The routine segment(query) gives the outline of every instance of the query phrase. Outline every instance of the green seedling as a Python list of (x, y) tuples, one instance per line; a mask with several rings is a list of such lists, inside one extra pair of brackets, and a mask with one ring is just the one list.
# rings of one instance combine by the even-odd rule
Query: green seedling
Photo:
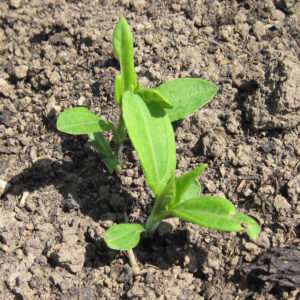
[(127, 90), (122, 97), (123, 111), (123, 118), (130, 138), (139, 156), (147, 181), (155, 196), (154, 207), (145, 225), (139, 224), (118, 224), (111, 227), (107, 230), (104, 239), (109, 248), (120, 250), (128, 250), (134, 248), (139, 242), (141, 233), (145, 231), (147, 235), (152, 236), (162, 220), (173, 216), (189, 222), (195, 223), (201, 226), (222, 231), (236, 231), (245, 230), (250, 238), (254, 238), (259, 234), (260, 228), (256, 221), (247, 215), (237, 213), (233, 204), (225, 198), (210, 196), (201, 196), (201, 186), (197, 178), (207, 166), (203, 165), (175, 179), (176, 155), (175, 138), (168, 113), (158, 103), (143, 101), (140, 95)]
[[(144, 103), (151, 104), (156, 104), (159, 108), (156, 112), (166, 115), (171, 122), (181, 119), (195, 111), (210, 101), (218, 90), (216, 86), (211, 83), (201, 79), (189, 78), (176, 79), (162, 84), (155, 88), (143, 88), (137, 82), (137, 78), (134, 65), (133, 38), (129, 27), (125, 19), (121, 18), (114, 29), (113, 38), (113, 46), (119, 60), (121, 69), (121, 74), (116, 76), (115, 83), (115, 99), (121, 110), (119, 121), (116, 125), (94, 114), (84, 107), (77, 107), (69, 109), (61, 113), (57, 121), (57, 129), (68, 134), (78, 135), (87, 134), (94, 148), (103, 155), (103, 162), (111, 173), (114, 171), (120, 172), (122, 165), (122, 146), (127, 136), (128, 127), (123, 118), (124, 103), (124, 96), (135, 98)], [(103, 134), (104, 131), (111, 131), (113, 135), (111, 143), (107, 140)], [(147, 124), (139, 122), (144, 118), (141, 113), (138, 122), (132, 126), (139, 126), (143, 124), (147, 130)], [(141, 139), (147, 143), (146, 138), (140, 136)], [(160, 134), (158, 129), (157, 141)]]
[[(121, 109), (119, 123), (115, 125), (97, 116), (84, 107), (73, 108), (65, 111), (58, 118), (57, 127), (60, 131), (72, 134), (88, 134), (92, 144), (104, 157), (103, 161), (111, 172), (120, 170), (122, 159), (122, 145), (128, 135), (139, 156), (146, 179), (155, 196), (154, 206), (146, 224), (119, 224), (111, 227), (107, 230), (104, 240), (110, 248), (120, 250), (132, 250), (139, 242), (141, 233), (146, 232), (150, 237), (154, 234), (160, 222), (169, 217), (173, 216), (208, 228), (225, 231), (237, 231), (244, 230), (251, 238), (255, 238), (259, 233), (260, 229), (255, 220), (243, 214), (237, 213), (234, 206), (229, 200), (219, 197), (201, 196), (201, 186), (197, 178), (204, 170), (207, 165), (203, 165), (175, 179), (176, 159), (176, 149), (174, 133), (171, 122), (181, 119), (194, 112), (212, 99), (218, 89), (214, 84), (200, 79), (188, 78), (178, 79), (164, 83), (155, 88), (143, 88), (138, 84), (134, 67), (133, 44), (132, 34), (126, 21), (123, 17), (117, 24), (113, 36), (113, 43), (114, 49), (120, 61), (121, 75), (116, 76), (115, 85), (115, 99)], [(112, 131), (113, 135), (113, 147), (101, 132)]]

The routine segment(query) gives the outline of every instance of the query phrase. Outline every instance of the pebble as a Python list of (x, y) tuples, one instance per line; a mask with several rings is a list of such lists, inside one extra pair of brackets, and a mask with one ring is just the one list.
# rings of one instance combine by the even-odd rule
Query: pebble
[(15, 8), (15, 9), (19, 8), (21, 4), (21, 0), (11, 0), (9, 1), (9, 5), (11, 8)]
[(163, 236), (167, 234), (172, 232), (173, 228), (171, 224), (167, 222), (161, 222), (158, 227), (157, 231), (160, 236)]
[(31, 231), (35, 229), (34, 225), (31, 223), (27, 224), (26, 225), (26, 229)]
[(283, 215), (285, 215), (291, 210), (291, 206), (289, 202), (286, 199), (286, 198), (280, 195), (277, 195), (274, 200), (274, 206), (277, 212)]
[(10, 84), (5, 80), (6, 79), (0, 78), (0, 94), (4, 94), (2, 95), (9, 97), (11, 95), (12, 91), (12, 86), (8, 85)]
[(142, 10), (147, 4), (148, 3), (144, 0), (136, 0), (132, 3), (133, 5), (135, 10), (138, 11)]
[(266, 34), (266, 27), (264, 23), (258, 20), (253, 24), (253, 27), (252, 28), (254, 33), (258, 39), (259, 39)]
[(16, 66), (14, 69), (14, 74), (17, 79), (22, 79), (26, 78), (28, 73), (28, 69), (29, 69), (27, 65), (19, 65), (21, 66)]
[(24, 254), (22, 250), (21, 249), (17, 249), (15, 252), (16, 256), (18, 259), (22, 259), (24, 256)]
[(2, 251), (6, 253), (9, 252), (9, 247), (6, 245), (2, 245), (0, 246)]
[(272, 152), (275, 148), (275, 146), (274, 142), (270, 141), (268, 141), (264, 143), (261, 147), (261, 148), (264, 152), (268, 153)]
[(300, 156), (300, 140), (298, 140), (294, 148), (295, 152), (296, 155), (299, 156)]
[(2, 195), (9, 189), (10, 185), (9, 183), (3, 180), (0, 180), (0, 196)]

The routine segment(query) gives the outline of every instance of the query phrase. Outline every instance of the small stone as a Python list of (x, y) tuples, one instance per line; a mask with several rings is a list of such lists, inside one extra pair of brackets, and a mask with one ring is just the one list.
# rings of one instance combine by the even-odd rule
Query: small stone
[(34, 225), (31, 223), (30, 223), (26, 225), (26, 229), (31, 231), (35, 229)]
[(247, 22), (247, 17), (246, 13), (243, 12), (243, 11), (239, 11), (235, 14), (234, 19), (235, 24), (243, 24)]
[(250, 28), (251, 28), (249, 24), (245, 23), (240, 23), (242, 24), (237, 24), (235, 27), (235, 31), (239, 33), (241, 36), (242, 37), (246, 37), (248, 35)]
[(1, 245), (0, 247), (2, 251), (6, 253), (9, 252), (9, 247), (6, 245)]
[(10, 185), (9, 183), (3, 180), (0, 180), (0, 197), (9, 189)]
[(153, 43), (153, 36), (149, 34), (145, 36), (144, 39), (145, 43), (149, 45), (152, 45)]
[(43, 280), (41, 276), (33, 275), (35, 276), (32, 276), (28, 283), (30, 287), (34, 289), (35, 288), (39, 288), (42, 283)]
[(51, 72), (53, 73), (49, 73), (47, 74), (50, 82), (52, 85), (56, 85), (60, 82), (61, 78), (59, 73), (56, 71)]
[(252, 28), (253, 30), (253, 32), (258, 39), (259, 39), (266, 34), (266, 28), (264, 23), (260, 21), (257, 20), (254, 24)]
[(275, 146), (274, 142), (270, 141), (268, 141), (264, 143), (261, 147), (261, 148), (264, 152), (268, 153), (272, 152), (275, 148)]
[(0, 94), (4, 94), (3, 95), (8, 97), (9, 96), (13, 93), (13, 89), (5, 79), (1, 78), (0, 79)]
[(243, 195), (246, 197), (248, 197), (252, 194), (252, 190), (250, 188), (246, 188), (244, 192), (243, 191)]
[(133, 180), (132, 179), (131, 177), (125, 177), (123, 178), (122, 179), (122, 183), (126, 186), (130, 186), (131, 185)]
[(159, 225), (158, 229), (157, 230), (158, 234), (161, 236), (163, 236), (169, 233), (171, 233), (173, 228), (172, 229), (172, 225), (166, 222), (161, 222)]
[(84, 104), (86, 101), (86, 97), (85, 96), (81, 96), (77, 101), (79, 106), (85, 105)]
[(139, 161), (139, 158), (137, 153), (134, 149), (131, 153), (134, 160)]
[(246, 242), (244, 245), (245, 248), (251, 252), (257, 253), (255, 252), (259, 251), (259, 247), (255, 244), (251, 242)]
[(85, 249), (82, 245), (72, 244), (65, 242), (54, 247), (54, 251), (50, 254), (50, 258), (59, 265), (65, 267), (70, 273), (75, 274), (81, 271), (83, 267), (85, 260)]
[(21, 4), (21, 0), (11, 0), (9, 1), (9, 5), (11, 8), (15, 8), (15, 9), (19, 8)]
[(14, 74), (17, 79), (22, 79), (26, 78), (28, 73), (28, 69), (29, 69), (27, 65), (19, 65), (21, 66), (16, 66), (14, 69)]
[(216, 191), (216, 186), (214, 182), (215, 181), (209, 180), (205, 183), (205, 186), (210, 193), (212, 193)]
[(259, 235), (254, 241), (257, 245), (266, 249), (268, 249), (270, 246), (270, 241), (266, 232), (261, 232)]
[(22, 258), (23, 260), (24, 255), (23, 251), (21, 249), (17, 249), (15, 252), (17, 258), (21, 260)]
[(207, 262), (208, 267), (209, 267), (215, 270), (219, 270), (220, 266), (220, 261), (214, 258), (209, 258), (208, 257)]
[(25, 203), (25, 209), (30, 212), (34, 212), (36, 210), (36, 206), (34, 202), (31, 198), (30, 196), (27, 201)]
[(138, 11), (142, 10), (146, 5), (147, 4), (145, 0), (136, 0), (132, 2), (133, 5), (135, 10)]
[(181, 7), (181, 6), (182, 5), (178, 4), (173, 3), (172, 5), (172, 9), (177, 12), (180, 11)]
[(283, 215), (286, 215), (291, 210), (291, 206), (289, 202), (283, 196), (279, 195), (277, 195), (274, 200), (274, 206), (277, 212)]
[(47, 232), (53, 231), (53, 225), (50, 223), (45, 223), (43, 224), (38, 224), (35, 229), (38, 231), (40, 231), (44, 233), (49, 233)]
[(221, 29), (220, 34), (222, 40), (229, 41), (232, 39), (233, 35), (233, 26), (229, 25), (225, 26)]
[(205, 156), (212, 157), (222, 159), (225, 157), (226, 153), (226, 135), (222, 132), (210, 132), (209, 134), (204, 136), (202, 140), (202, 149)]
[(275, 9), (271, 11), (271, 15), (273, 20), (277, 20), (282, 21), (285, 19), (285, 14), (281, 11), (277, 9)]
[(296, 143), (295, 147), (294, 145), (295, 154), (298, 156), (300, 156), (300, 140), (297, 140)]
[(203, 33), (209, 36), (211, 36), (214, 31), (213, 27), (209, 26), (205, 26), (202, 31), (203, 31)]

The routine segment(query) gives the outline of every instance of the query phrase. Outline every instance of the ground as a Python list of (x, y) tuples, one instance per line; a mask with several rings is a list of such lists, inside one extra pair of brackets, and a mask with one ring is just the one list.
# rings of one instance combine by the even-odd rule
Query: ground
[[(0, 179), (11, 186), (0, 194), (0, 299), (214, 299), (297, 299), (300, 294), (300, 176), (299, 172), (300, 142), (300, 100), (299, 35), (300, 3), (295, 0), (246, 0), (214, 1), (178, 0), (174, 1), (116, 0), (81, 1), (33, 0), (0, 1)], [(57, 132), (56, 121), (60, 112), (73, 106), (85, 106), (106, 119), (116, 123), (119, 112), (114, 100), (114, 78), (119, 72), (119, 63), (113, 56), (111, 39), (114, 26), (121, 16), (126, 17), (134, 36), (135, 64), (139, 82), (144, 87), (154, 87), (167, 80), (184, 77), (195, 77), (209, 80), (219, 87), (218, 93), (208, 105), (181, 121), (174, 123), (177, 146), (177, 176), (203, 163), (208, 164), (207, 171), (199, 178), (205, 195), (220, 195), (232, 200), (238, 211), (254, 217), (261, 226), (261, 233), (256, 240), (251, 240), (243, 233), (215, 232), (174, 218), (162, 223), (153, 241), (143, 240), (134, 251), (144, 275), (134, 277), (126, 254), (108, 249), (103, 241), (105, 230), (114, 223), (122, 223), (126, 214), (130, 222), (144, 222), (151, 210), (153, 199), (130, 141), (126, 142), (124, 152), (124, 168), (120, 176), (110, 175), (85, 136), (71, 136)]]

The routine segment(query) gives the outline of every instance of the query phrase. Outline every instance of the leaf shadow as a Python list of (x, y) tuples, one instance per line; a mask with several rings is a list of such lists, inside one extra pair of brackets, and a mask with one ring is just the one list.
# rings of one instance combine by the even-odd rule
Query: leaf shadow
[[(187, 272), (193, 273), (194, 277), (205, 280), (206, 276), (203, 272), (203, 265), (207, 256), (207, 252), (194, 243), (190, 241), (189, 231), (184, 229), (175, 229), (174, 231), (161, 235), (160, 236), (157, 232), (152, 239), (142, 238), (140, 244), (134, 250), (138, 260), (140, 262), (147, 268), (148, 265), (153, 266), (161, 270), (165, 270), (170, 268), (175, 265), (179, 266), (183, 269), (185, 268)], [(163, 226), (172, 226), (166, 222), (162, 222)], [(172, 231), (172, 228), (168, 229)]]

